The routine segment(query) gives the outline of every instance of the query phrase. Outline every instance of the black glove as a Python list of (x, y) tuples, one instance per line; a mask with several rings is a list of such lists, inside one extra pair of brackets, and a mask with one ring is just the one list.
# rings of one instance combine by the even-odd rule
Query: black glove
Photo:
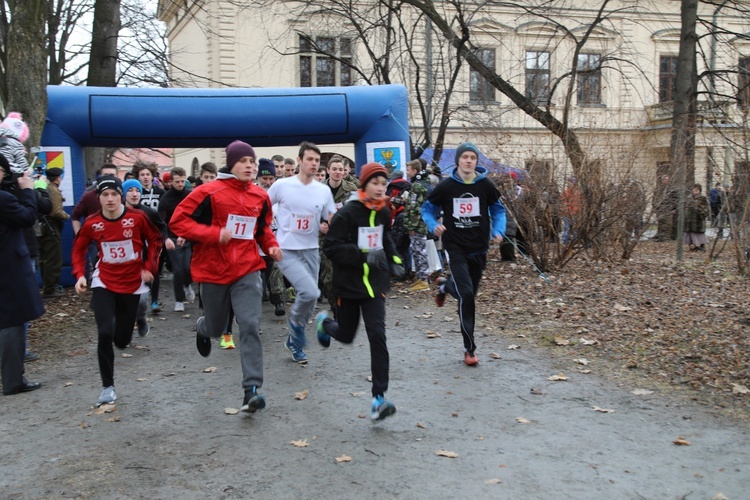
[(391, 275), (395, 280), (399, 280), (403, 279), (406, 275), (406, 271), (403, 265), (398, 264), (394, 263), (390, 263), (390, 271)]
[(387, 263), (387, 259), (384, 248), (378, 250), (374, 250), (367, 252), (366, 257), (366, 261), (368, 265), (371, 269), (378, 267)]

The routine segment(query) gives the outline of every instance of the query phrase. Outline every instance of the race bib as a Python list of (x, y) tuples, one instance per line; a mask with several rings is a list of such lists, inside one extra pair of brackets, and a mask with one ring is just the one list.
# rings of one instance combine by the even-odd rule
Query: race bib
[(375, 227), (358, 227), (358, 245), (361, 250), (371, 251), (383, 249), (383, 226), (381, 225)]
[(137, 259), (137, 256), (134, 251), (132, 240), (123, 240), (125, 241), (107, 242), (101, 242), (102, 254), (102, 258), (105, 263), (114, 264), (119, 264), (129, 262)]
[(251, 240), (254, 239), (254, 233), (257, 217), (234, 215), (236, 214), (229, 214), (226, 227), (231, 233), (233, 239)]
[(292, 218), (291, 220), (292, 224), (291, 228), (291, 232), (296, 233), (310, 233), (313, 231), (314, 221), (314, 215), (300, 214), (292, 214)]
[(471, 197), (467, 198), (453, 198), (453, 216), (457, 218), (460, 217), (478, 217), (480, 214), (480, 205), (478, 197)]

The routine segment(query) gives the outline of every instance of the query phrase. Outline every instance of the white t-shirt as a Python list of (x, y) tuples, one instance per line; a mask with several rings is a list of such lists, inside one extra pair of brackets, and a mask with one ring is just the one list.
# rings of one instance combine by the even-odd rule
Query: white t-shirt
[(319, 247), (318, 240), (321, 219), (326, 221), (336, 210), (332, 194), (328, 186), (318, 182), (311, 182), (305, 186), (296, 175), (292, 177), (278, 180), (269, 189), (268, 194), (272, 203), (277, 205), (277, 214), (278, 229), (276, 235), (277, 240), (281, 249), (296, 250), (314, 249)]

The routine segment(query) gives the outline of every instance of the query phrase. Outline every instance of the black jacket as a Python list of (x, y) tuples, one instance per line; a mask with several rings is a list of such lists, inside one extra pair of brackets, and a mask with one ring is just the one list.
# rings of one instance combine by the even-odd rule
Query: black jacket
[[(333, 275), (332, 282), (334, 294), (338, 297), (350, 299), (366, 299), (384, 295), (390, 289), (390, 263), (402, 263), (390, 234), (390, 225), (391, 217), (389, 209), (385, 207), (378, 211), (371, 210), (358, 200), (352, 200), (339, 209), (333, 217), (323, 245), (323, 252), (331, 260), (333, 267)], [(358, 245), (359, 228), (383, 226), (383, 247), (385, 251), (385, 258), (376, 263), (372, 269), (367, 263), (368, 252), (361, 251)]]

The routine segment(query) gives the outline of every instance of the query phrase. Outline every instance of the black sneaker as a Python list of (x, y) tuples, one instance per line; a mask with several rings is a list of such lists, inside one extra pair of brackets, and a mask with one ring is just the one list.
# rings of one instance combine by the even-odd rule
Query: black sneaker
[[(208, 357), (211, 351), (211, 342), (210, 338), (203, 336), (197, 331), (196, 336), (196, 346), (200, 355), (204, 357)], [(199, 325), (204, 321), (204, 317), (202, 315), (197, 321), (196, 329), (199, 330)]]
[(146, 319), (139, 319), (137, 321), (138, 335), (141, 337), (145, 337), (150, 331), (150, 327)]
[(258, 410), (265, 408), (266, 404), (265, 399), (262, 395), (257, 392), (257, 387), (253, 386), (251, 390), (245, 392), (245, 394), (241, 410), (246, 412), (253, 413)]
[(285, 307), (283, 302), (278, 302), (275, 304), (275, 308), (274, 312), (275, 316), (284, 316), (285, 314)]

